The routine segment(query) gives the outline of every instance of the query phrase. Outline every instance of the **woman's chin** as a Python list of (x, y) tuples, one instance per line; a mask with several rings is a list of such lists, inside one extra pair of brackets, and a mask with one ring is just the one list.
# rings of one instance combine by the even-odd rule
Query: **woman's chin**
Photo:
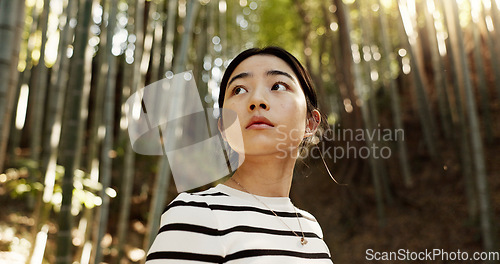
[(245, 155), (245, 157), (258, 156), (264, 156), (269, 157), (274, 156), (278, 158), (284, 158), (294, 156), (291, 154), (296, 152), (296, 147), (283, 145), (271, 144), (266, 145), (264, 144), (249, 144), (242, 150), (235, 150), (241, 155)]

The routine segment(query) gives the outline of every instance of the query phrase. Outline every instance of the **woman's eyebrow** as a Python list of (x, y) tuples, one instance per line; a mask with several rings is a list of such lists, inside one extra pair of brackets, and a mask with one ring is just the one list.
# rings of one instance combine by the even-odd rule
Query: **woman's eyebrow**
[(278, 70), (270, 70), (265, 73), (269, 76), (270, 75), (281, 75), (285, 76), (289, 78), (294, 82), (295, 82), (295, 81), (291, 75), (289, 73)]
[(252, 76), (252, 74), (247, 72), (244, 72), (236, 75), (232, 78), (231, 79), (228, 84), (227, 86), (228, 86), (234, 81), (237, 79), (248, 77)]
[[(294, 83), (295, 81), (291, 75), (289, 73), (278, 70), (270, 70), (266, 72), (266, 75), (270, 76), (273, 75), (281, 75), (290, 78)], [(234, 81), (238, 79), (249, 77), (253, 76), (253, 74), (248, 72), (242, 72), (244, 73), (240, 73), (231, 78), (227, 86), (228, 86)]]

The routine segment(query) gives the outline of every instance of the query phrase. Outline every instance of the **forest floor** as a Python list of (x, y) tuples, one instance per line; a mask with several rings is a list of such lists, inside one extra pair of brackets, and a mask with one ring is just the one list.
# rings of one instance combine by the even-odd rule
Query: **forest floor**
[[(414, 182), (413, 187), (406, 187), (400, 174), (397, 157), (385, 161), (392, 202), (386, 197), (384, 205), (384, 217), (382, 222), (377, 214), (375, 192), (369, 170), (368, 162), (361, 160), (352, 160), (341, 159), (334, 163), (327, 163), (333, 175), (340, 184), (336, 184), (329, 176), (321, 159), (312, 159), (298, 163), (290, 197), (295, 205), (312, 213), (318, 220), (322, 227), (325, 240), (331, 251), (333, 261), (338, 264), (376, 263), (378, 261), (367, 261), (367, 249), (376, 252), (397, 252), (401, 250), (413, 252), (423, 252), (441, 248), (444, 252), (468, 252), (470, 257), (474, 253), (483, 251), (479, 218), (469, 219), (464, 179), (460, 171), (460, 163), (454, 146), (444, 141), (439, 142), (440, 162), (431, 161), (426, 153), (418, 126), (413, 116), (405, 121), (406, 141), (410, 151), (411, 171)], [(27, 208), (27, 198), (12, 198), (7, 191), (8, 179), (0, 177), (0, 263), (25, 263), (32, 242), (33, 212)], [(148, 190), (144, 188), (146, 175), (138, 175), (135, 184), (129, 236), (126, 248), (129, 263), (139, 263), (131, 259), (138, 259), (146, 253), (141, 250), (146, 227), (147, 209), (149, 205)], [(493, 223), (500, 224), (500, 159), (497, 155), (500, 151), (500, 105), (494, 104), (493, 115), (497, 121), (492, 123), (495, 134), (492, 142), (484, 144), (491, 204), (494, 214)], [(46, 254), (49, 263), (54, 263), (54, 243), (57, 230), (54, 221), (49, 226), (49, 243)], [(115, 233), (117, 223), (118, 199), (112, 201), (108, 232)], [(171, 183), (169, 193), (169, 201), (176, 196), (175, 186)], [(425, 263), (457, 263), (457, 261), (447, 261), (439, 258), (434, 261), (425, 261)], [(104, 241), (109, 245), (117, 239), (108, 235)], [(108, 258), (117, 253), (113, 250), (104, 250)], [(384, 261), (384, 263), (405, 263), (405, 261)], [(498, 228), (495, 232), (496, 239), (500, 238)], [(26, 177), (21, 170), (21, 178)]]
[[(391, 182), (392, 203), (385, 202), (385, 224), (379, 220), (373, 184), (367, 166), (346, 185), (337, 185), (328, 176), (321, 161), (314, 165), (309, 165), (311, 171), (309, 177), (297, 177), (293, 187), (292, 198), (298, 206), (310, 211), (316, 217), (323, 228), (325, 239), (331, 251), (334, 263), (377, 263), (377, 261), (366, 261), (371, 255), (366, 251), (379, 252), (422, 252), (440, 249), (446, 252), (468, 252), (470, 257), (473, 253), (483, 251), (479, 219), (469, 220), (464, 180), (459, 170), (459, 163), (455, 160), (447, 160), (441, 164), (436, 164), (429, 161), (420, 163), (414, 160), (412, 170), (414, 185), (406, 188), (397, 170), (398, 164), (394, 162), (388, 163), (393, 173), (389, 174)], [(493, 222), (497, 227), (500, 222), (500, 163), (496, 155), (500, 150), (498, 136), (493, 144), (489, 144), (486, 149), (489, 190), (494, 217)], [(424, 261), (420, 263), (460, 263), (456, 261), (445, 261), (439, 257), (433, 261)], [(341, 184), (343, 183), (342, 176), (333, 173)], [(407, 263), (404, 261), (383, 261), (383, 263)], [(496, 229), (494, 237), (498, 240), (500, 233)], [(447, 150), (449, 156), (453, 156), (452, 150)]]

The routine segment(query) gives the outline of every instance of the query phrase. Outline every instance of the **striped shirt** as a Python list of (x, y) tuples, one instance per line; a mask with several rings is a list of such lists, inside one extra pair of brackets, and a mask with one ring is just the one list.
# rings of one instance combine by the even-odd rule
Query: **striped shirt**
[[(161, 219), (161, 227), (156, 238), (148, 253), (147, 264), (216, 263), (239, 264), (297, 264), (301, 263), (316, 264), (332, 264), (330, 252), (323, 239), (323, 234), (320, 226), (314, 217), (308, 212), (295, 208), (288, 197), (270, 197), (256, 196), (280, 217), (282, 221), (278, 218), (265, 206), (250, 194), (224, 185), (220, 184), (205, 191), (194, 193), (180, 193), (166, 208)], [(295, 210), (297, 210), (301, 226), (308, 243), (302, 246), (299, 239), (286, 225), (302, 237), (302, 233)]]

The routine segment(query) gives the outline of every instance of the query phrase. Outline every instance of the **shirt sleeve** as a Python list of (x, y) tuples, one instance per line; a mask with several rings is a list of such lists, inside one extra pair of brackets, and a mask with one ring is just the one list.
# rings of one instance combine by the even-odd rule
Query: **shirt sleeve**
[(217, 222), (215, 216), (207, 203), (199, 200), (199, 196), (192, 195), (187, 193), (181, 193), (166, 208), (161, 218), (160, 229), (147, 255), (146, 264), (168, 264), (173, 263), (180, 264), (187, 263), (191, 264), (198, 263), (221, 263), (225, 255), (223, 244), (222, 244)]

